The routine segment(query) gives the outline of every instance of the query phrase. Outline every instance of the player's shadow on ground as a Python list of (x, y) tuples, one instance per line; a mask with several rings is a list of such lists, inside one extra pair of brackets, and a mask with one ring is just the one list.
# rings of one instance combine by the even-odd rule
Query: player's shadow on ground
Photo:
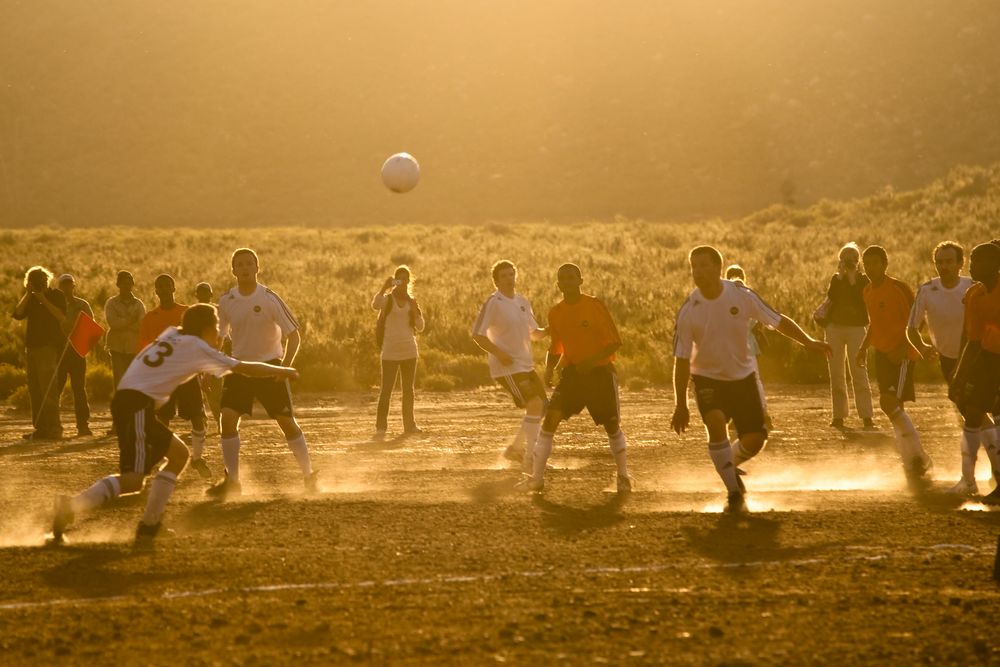
[(222, 526), (233, 526), (251, 520), (261, 511), (289, 504), (294, 501), (287, 499), (272, 499), (274, 500), (243, 502), (224, 502), (213, 500), (195, 504), (184, 514), (178, 517), (179, 525), (190, 531), (210, 530)]
[(505, 478), (507, 479), (485, 481), (475, 485), (469, 492), (470, 497), (474, 502), (485, 503), (495, 502), (503, 497), (516, 493), (524, 493), (517, 485), (520, 481), (518, 477)]
[(736, 515), (722, 514), (712, 527), (707, 530), (699, 527), (686, 526), (682, 529), (692, 549), (703, 556), (718, 562), (735, 564), (765, 561), (781, 561), (806, 559), (836, 544), (831, 543), (801, 547), (781, 546), (779, 539), (781, 524), (777, 519), (757, 516), (750, 514)]
[(147, 553), (134, 551), (130, 545), (94, 545), (88, 544), (80, 547), (68, 546), (58, 547), (65, 552), (72, 553), (74, 557), (44, 573), (42, 577), (51, 588), (71, 591), (84, 597), (105, 597), (128, 594), (134, 588), (147, 588), (151, 582), (169, 580), (174, 576), (167, 572), (157, 573), (154, 568), (114, 567), (117, 562), (136, 557), (145, 557)]
[(623, 521), (625, 517), (621, 514), (621, 510), (628, 498), (628, 494), (613, 494), (607, 501), (591, 507), (579, 508), (555, 503), (539, 495), (533, 497), (533, 504), (543, 512), (542, 521), (545, 526), (564, 536), (576, 535), (586, 531), (607, 528)]
[(361, 443), (365, 450), (374, 451), (387, 451), (401, 448), (411, 436), (407, 434), (400, 434), (389, 439), (384, 439), (380, 440), (373, 438)]

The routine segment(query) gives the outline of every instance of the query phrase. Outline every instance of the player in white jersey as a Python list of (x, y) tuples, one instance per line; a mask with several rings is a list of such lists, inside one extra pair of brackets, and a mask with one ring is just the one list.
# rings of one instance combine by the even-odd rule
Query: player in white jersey
[[(755, 366), (747, 344), (749, 321), (754, 319), (812, 350), (829, 354), (829, 345), (808, 335), (792, 320), (770, 307), (751, 289), (721, 277), (723, 266), (722, 253), (710, 246), (698, 246), (688, 254), (695, 288), (682, 307), (677, 318), (674, 342), (674, 384), (676, 405), (671, 422), (672, 429), (679, 434), (685, 431), (690, 422), (687, 396), (689, 381), (693, 379), (697, 404), (707, 431), (709, 454), (728, 491), (727, 512), (745, 512), (745, 489), (736, 467), (759, 453), (767, 439), (763, 408), (756, 380)], [(739, 442), (735, 448), (730, 444), (728, 426), (730, 418), (738, 432)]]
[[(232, 341), (232, 356), (242, 361), (259, 361), (281, 366), (291, 366), (301, 343), (298, 322), (278, 295), (258, 282), (259, 262), (256, 253), (248, 248), (239, 248), (233, 254), (231, 260), (232, 270), (238, 285), (222, 295), (218, 304), (221, 334)], [(294, 416), (290, 387), (288, 381), (232, 376), (225, 378), (221, 403), (221, 447), (226, 473), (226, 478), (208, 489), (208, 494), (222, 499), (242, 492), (239, 467), (239, 452), (241, 445), (239, 429), (242, 416), (251, 415), (254, 401), (258, 400), (281, 429), (302, 473), (306, 492), (317, 491), (317, 474), (312, 469), (305, 437)]]
[(292, 368), (236, 360), (216, 350), (219, 339), (218, 320), (215, 307), (207, 304), (191, 306), (184, 314), (181, 328), (169, 327), (136, 356), (121, 379), (112, 401), (111, 409), (119, 446), (120, 474), (105, 477), (74, 497), (61, 496), (57, 499), (51, 544), (62, 544), (64, 531), (79, 513), (98, 507), (122, 494), (136, 493), (141, 490), (145, 479), (164, 457), (167, 462), (152, 479), (145, 511), (136, 531), (137, 545), (151, 540), (158, 532), (162, 515), (179, 476), (190, 458), (185, 444), (156, 418), (156, 409), (163, 406), (177, 387), (204, 372), (220, 376), (234, 372), (253, 377), (296, 378), (298, 373)]
[(473, 326), (472, 335), (477, 345), (487, 353), (491, 376), (511, 395), (516, 406), (525, 410), (520, 429), (512, 445), (508, 447), (505, 456), (512, 460), (520, 459), (525, 472), (532, 471), (532, 456), (541, 426), (541, 420), (547, 400), (544, 384), (534, 370), (535, 366), (531, 345), (532, 341), (542, 339), (547, 333), (537, 325), (529, 300), (515, 291), (517, 271), (516, 266), (508, 260), (500, 260), (493, 265), (491, 272), (496, 291), (484, 303)]
[[(910, 341), (926, 359), (938, 356), (942, 374), (946, 382), (950, 384), (954, 376), (961, 350), (965, 314), (964, 296), (973, 283), (971, 278), (959, 275), (964, 263), (964, 249), (960, 244), (946, 240), (935, 247), (932, 257), (939, 276), (919, 286), (908, 320), (907, 335)], [(961, 495), (978, 495), (978, 489), (975, 478), (977, 451), (972, 451), (968, 444), (967, 439), (963, 438), (961, 446), (962, 466), (962, 477), (950, 492)], [(932, 345), (927, 345), (918, 330), (926, 319)]]

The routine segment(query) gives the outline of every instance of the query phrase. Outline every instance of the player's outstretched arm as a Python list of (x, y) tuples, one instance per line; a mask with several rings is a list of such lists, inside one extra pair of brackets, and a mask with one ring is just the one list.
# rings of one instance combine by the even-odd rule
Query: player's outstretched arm
[(299, 375), (298, 371), (293, 368), (269, 364), (262, 362), (241, 362), (236, 366), (231, 371), (251, 377), (271, 377), (283, 379), (298, 379)]
[(690, 379), (690, 359), (675, 358), (673, 375), (675, 398), (675, 409), (671, 421), (671, 427), (675, 433), (680, 434), (684, 432), (690, 423), (690, 414), (687, 402), (687, 392)]
[(301, 344), (301, 335), (298, 329), (294, 330), (287, 336), (284, 356), (282, 360), (282, 366), (288, 367), (292, 365), (299, 349)]
[(829, 355), (832, 351), (830, 345), (823, 341), (817, 340), (808, 334), (792, 319), (782, 314), (782, 317), (777, 328), (778, 332), (802, 345), (808, 349)]

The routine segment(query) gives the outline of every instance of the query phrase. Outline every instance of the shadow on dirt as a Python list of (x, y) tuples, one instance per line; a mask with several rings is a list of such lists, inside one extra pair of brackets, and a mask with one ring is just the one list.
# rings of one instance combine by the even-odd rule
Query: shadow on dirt
[(779, 536), (781, 525), (778, 519), (756, 516), (751, 514), (735, 515), (723, 514), (716, 521), (715, 525), (709, 529), (687, 526), (682, 529), (692, 549), (699, 554), (714, 561), (733, 564), (777, 560), (781, 561), (807, 559), (832, 546), (840, 546), (842, 543), (827, 543), (805, 547), (788, 547), (780, 545)]
[(263, 510), (289, 505), (295, 501), (291, 499), (274, 499), (276, 500), (245, 502), (222, 502), (214, 500), (195, 504), (183, 515), (177, 518), (181, 525), (187, 530), (196, 531), (216, 528), (222, 526), (230, 526), (251, 520)]
[(535, 496), (532, 500), (533, 504), (543, 512), (542, 521), (545, 526), (564, 536), (576, 535), (589, 530), (608, 528), (624, 520), (624, 516), (620, 512), (628, 498), (628, 494), (612, 494), (608, 500), (598, 505), (584, 508), (573, 507), (552, 502), (541, 496)]
[(474, 502), (483, 503), (489, 503), (494, 502), (506, 496), (516, 493), (523, 493), (523, 491), (516, 486), (520, 482), (520, 477), (510, 477), (499, 480), (482, 482), (473, 487), (469, 492), (470, 497)]
[(85, 597), (106, 597), (126, 594), (139, 587), (148, 587), (151, 582), (159, 580), (168, 580), (175, 576), (168, 572), (158, 574), (149, 568), (117, 567), (118, 561), (126, 561), (134, 557), (142, 557), (148, 554), (133, 550), (130, 545), (62, 546), (60, 550), (74, 555), (74, 557), (44, 573), (42, 577), (51, 588), (71, 591)]

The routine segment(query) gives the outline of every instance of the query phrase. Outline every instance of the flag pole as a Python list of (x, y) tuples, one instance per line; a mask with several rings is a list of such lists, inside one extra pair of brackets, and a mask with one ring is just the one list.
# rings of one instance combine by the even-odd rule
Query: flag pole
[[(64, 358), (70, 346), (69, 336), (67, 336), (65, 344), (47, 388), (38, 408), (38, 413), (33, 414), (33, 426), (38, 416), (45, 405), (57, 377)], [(82, 311), (77, 313), (77, 318), (72, 329), (70, 329), (71, 333), (75, 328), (77, 323), (82, 315)], [(59, 405), (57, 400), (56, 405), (57, 414), (58, 416)]]

